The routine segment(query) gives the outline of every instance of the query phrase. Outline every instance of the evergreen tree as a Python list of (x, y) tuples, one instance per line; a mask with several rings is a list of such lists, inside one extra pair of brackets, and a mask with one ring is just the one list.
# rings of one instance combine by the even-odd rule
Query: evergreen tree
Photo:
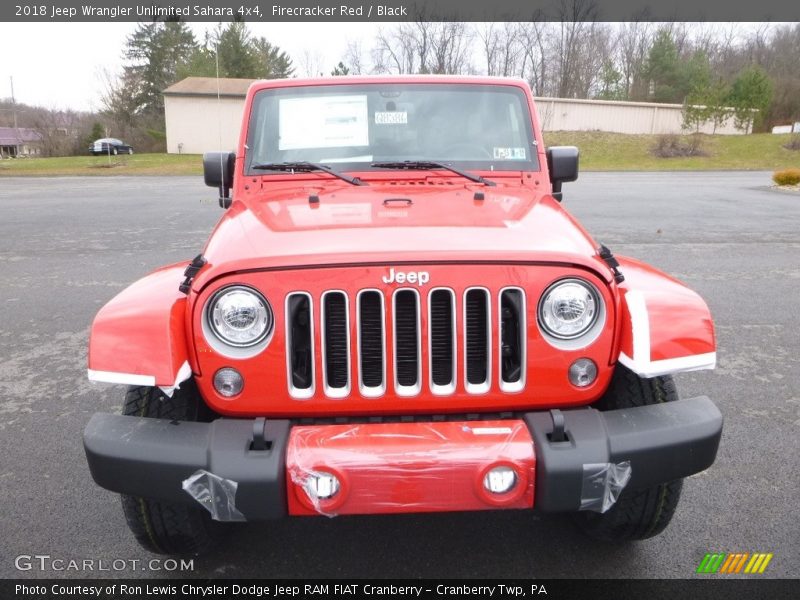
[(739, 72), (731, 87), (728, 101), (734, 112), (735, 126), (745, 129), (746, 133), (752, 132), (754, 126), (759, 124), (764, 120), (764, 115), (772, 100), (773, 90), (773, 85), (765, 71), (757, 65), (752, 65)]
[(345, 76), (350, 73), (350, 69), (340, 60), (338, 64), (331, 73), (331, 76)]
[(292, 77), (294, 73), (294, 69), (291, 58), (283, 51), (278, 47), (271, 44), (263, 37), (254, 40), (253, 45), (259, 60), (259, 69), (257, 77), (268, 79), (287, 78)]
[(135, 32), (128, 37), (125, 52), (125, 56), (131, 64), (125, 67), (124, 78), (128, 92), (133, 94), (133, 99), (138, 113), (163, 116), (163, 90), (179, 80), (179, 69), (186, 64), (197, 49), (198, 45), (193, 34), (186, 23), (175, 21), (162, 22), (140, 23)]
[(245, 23), (241, 22), (230, 22), (226, 28), (219, 30), (216, 40), (216, 47), (219, 54), (219, 63), (221, 75), (233, 78), (257, 78), (263, 76), (258, 53), (253, 39)]

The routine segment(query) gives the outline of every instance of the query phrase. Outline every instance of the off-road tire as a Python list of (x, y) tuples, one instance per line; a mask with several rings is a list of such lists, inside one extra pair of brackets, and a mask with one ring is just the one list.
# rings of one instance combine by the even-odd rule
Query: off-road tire
[[(210, 514), (200, 506), (172, 503), (121, 494), (122, 507), (129, 527), (139, 544), (147, 550), (156, 554), (190, 555), (202, 554), (211, 550), (224, 535), (227, 529), (225, 524), (212, 520)], [(133, 386), (128, 389), (122, 413), (128, 415), (184, 421), (211, 421), (215, 416), (200, 398), (193, 380), (188, 380), (169, 398), (159, 388)]]
[[(604, 513), (585, 511), (574, 514), (574, 519), (583, 532), (596, 539), (615, 542), (642, 540), (658, 535), (668, 526), (676, 510), (682, 490), (683, 479), (636, 490), (624, 489), (613, 507)], [(601, 411), (655, 404), (677, 400), (678, 396), (672, 376), (641, 378), (625, 367), (618, 364), (607, 391), (594, 406)]]

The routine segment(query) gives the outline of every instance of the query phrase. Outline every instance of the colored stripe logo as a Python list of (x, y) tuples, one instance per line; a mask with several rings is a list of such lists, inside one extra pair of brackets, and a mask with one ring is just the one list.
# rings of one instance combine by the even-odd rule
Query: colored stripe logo
[(759, 574), (764, 573), (769, 563), (773, 557), (773, 553), (706, 553), (696, 570), (697, 573), (706, 574)]

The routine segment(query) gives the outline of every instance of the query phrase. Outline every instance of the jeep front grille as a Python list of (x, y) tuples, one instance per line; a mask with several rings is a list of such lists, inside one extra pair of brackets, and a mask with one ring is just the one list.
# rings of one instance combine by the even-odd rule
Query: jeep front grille
[(325, 393), (332, 397), (343, 397), (348, 395), (350, 391), (350, 331), (348, 299), (344, 292), (336, 291), (328, 291), (322, 295), (322, 323), (321, 327), (323, 358), (323, 376)]
[[(355, 306), (351, 307), (350, 296), (343, 291), (331, 290), (320, 295), (318, 315), (314, 313), (314, 300), (307, 292), (292, 292), (286, 298), (286, 348), (288, 383), (291, 396), (302, 399), (313, 397), (317, 388), (315, 361), (315, 324), (319, 326), (321, 388), (329, 398), (344, 398), (351, 393), (354, 373), (358, 393), (365, 397), (379, 397), (391, 390), (399, 396), (416, 396), (425, 387), (438, 396), (455, 393), (460, 377), (467, 394), (489, 393), (495, 383), (500, 392), (518, 392), (525, 388), (526, 344), (526, 315), (525, 294), (521, 288), (504, 288), (495, 295), (484, 287), (471, 287), (464, 291), (459, 315), (456, 294), (450, 288), (434, 288), (423, 297), (417, 289), (401, 288), (390, 294), (374, 289), (360, 290), (355, 297)], [(427, 381), (423, 381), (423, 346), (426, 350)], [(459, 342), (462, 346), (463, 366), (458, 368)], [(351, 318), (355, 321), (355, 340), (351, 340)], [(387, 347), (387, 331), (391, 333), (391, 347)], [(426, 306), (426, 317), (423, 322), (422, 305)], [(494, 357), (499, 357), (499, 364), (493, 365)], [(456, 338), (460, 324), (461, 339)]]

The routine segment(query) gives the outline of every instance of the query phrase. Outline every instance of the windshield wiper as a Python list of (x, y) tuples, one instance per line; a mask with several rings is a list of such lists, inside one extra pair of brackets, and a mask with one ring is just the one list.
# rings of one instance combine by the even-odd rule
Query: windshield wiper
[(371, 164), (371, 167), (378, 168), (415, 170), (417, 169), (422, 170), (443, 169), (454, 173), (475, 182), (494, 187), (496, 183), (478, 175), (458, 169), (450, 165), (444, 163), (432, 161), (398, 161), (396, 162), (376, 162)]
[(325, 172), (351, 184), (361, 186), (368, 185), (357, 177), (353, 177), (337, 171), (326, 165), (304, 161), (296, 162), (268, 163), (263, 163), (251, 165), (251, 169), (266, 170), (271, 170), (289, 172), (305, 172), (320, 171)]

